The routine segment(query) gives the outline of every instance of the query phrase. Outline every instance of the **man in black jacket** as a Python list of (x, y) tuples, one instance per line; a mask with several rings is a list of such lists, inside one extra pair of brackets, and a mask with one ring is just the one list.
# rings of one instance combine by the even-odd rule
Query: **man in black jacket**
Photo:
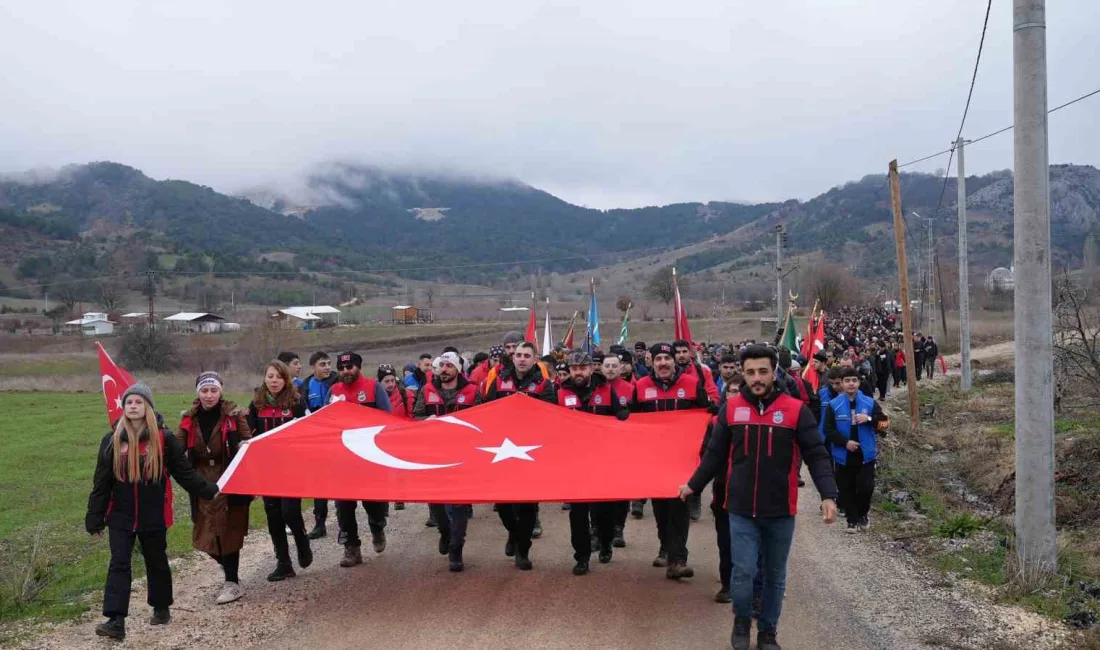
[(762, 650), (777, 650), (776, 631), (785, 589), (786, 565), (794, 532), (797, 503), (797, 460), (803, 456), (822, 499), (822, 512), (826, 524), (835, 521), (837, 489), (831, 462), (808, 406), (775, 388), (776, 353), (757, 345), (742, 353), (742, 370), (745, 384), (740, 394), (720, 408), (704, 458), (688, 482), (679, 488), (682, 500), (699, 491), (720, 472), (728, 476), (724, 506), (729, 515), (733, 564), (731, 584), (735, 618), (731, 642), (735, 650), (748, 650), (752, 620), (753, 580), (761, 547), (764, 551), (763, 594), (756, 647)]

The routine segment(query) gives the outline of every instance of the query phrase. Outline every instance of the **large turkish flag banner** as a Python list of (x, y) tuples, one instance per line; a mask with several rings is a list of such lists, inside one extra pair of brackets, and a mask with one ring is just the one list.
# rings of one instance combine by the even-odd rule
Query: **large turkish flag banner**
[(504, 502), (574, 502), (676, 496), (678, 486), (687, 481), (698, 462), (700, 446), (709, 415), (703, 410), (633, 415), (624, 423), (610, 417), (579, 413), (519, 394), (443, 417), (420, 421), (404, 420), (377, 410), (339, 401), (245, 443), (219, 482), (222, 492), (233, 494), (356, 500), (455, 503)]

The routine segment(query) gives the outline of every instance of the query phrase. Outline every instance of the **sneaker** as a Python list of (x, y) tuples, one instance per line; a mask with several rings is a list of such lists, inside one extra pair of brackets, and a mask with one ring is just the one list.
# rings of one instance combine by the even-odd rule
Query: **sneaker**
[(624, 535), (624, 531), (623, 527), (619, 527), (615, 527), (612, 542), (612, 546), (616, 548), (624, 548), (626, 545)]
[(395, 502), (394, 505), (394, 509), (397, 510), (404, 510), (405, 508), (405, 503), (403, 502)]
[(326, 527), (324, 523), (320, 522), (315, 525), (307, 534), (307, 536), (310, 540), (314, 540), (326, 537), (327, 533)]
[(506, 542), (504, 552), (507, 557), (511, 557), (515, 556), (516, 552), (516, 544), (513, 539), (509, 538)]
[(586, 575), (589, 571), (589, 562), (585, 561), (577, 561), (574, 566), (572, 570), (573, 575), (577, 576), (581, 576)]
[(108, 621), (96, 626), (95, 631), (95, 635), (118, 640), (124, 640), (126, 635), (125, 628), (125, 617), (119, 616), (109, 617)]
[(849, 534), (855, 534), (858, 530), (856, 522), (848, 522), (846, 527), (845, 532)]
[(652, 566), (660, 568), (668, 567), (669, 565), (667, 554), (665, 551), (660, 551), (657, 557), (653, 560)]
[(462, 552), (463, 551), (462, 547), (457, 547), (453, 549), (449, 549), (449, 571), (454, 572), (460, 572), (464, 570), (464, 566)]
[(611, 548), (604, 548), (599, 551), (598, 559), (599, 563), (604, 564), (610, 563), (612, 559), (613, 554)]
[(781, 650), (781, 648), (777, 641), (776, 632), (775, 630), (758, 630), (757, 641), (757, 650)]
[(348, 536), (347, 532), (341, 529), (342, 530), (338, 530), (337, 541), (339, 545), (346, 545)]
[(372, 545), (375, 552), (379, 554), (385, 551), (387, 545), (387, 541), (384, 529), (376, 532), (372, 532)]
[(277, 582), (288, 578), (297, 576), (289, 561), (283, 562), (278, 562), (274, 570), (267, 577), (268, 582)]
[(673, 579), (690, 578), (694, 576), (694, 572), (692, 568), (687, 566), (682, 562), (670, 562), (668, 567), (666, 570), (666, 578)]
[(449, 551), (450, 543), (451, 539), (449, 534), (441, 533), (438, 544), (438, 551), (440, 555), (447, 555)]
[(308, 544), (297, 546), (297, 556), (299, 567), (303, 569), (307, 568), (312, 564), (314, 557), (311, 548)]
[(538, 515), (536, 515), (535, 522), (531, 535), (531, 539), (537, 539), (541, 537), (543, 531), (540, 519)]
[(360, 547), (356, 546), (345, 546), (344, 554), (339, 564), (340, 567), (347, 568), (359, 565), (363, 563)]
[(166, 625), (171, 621), (170, 609), (166, 607), (164, 608), (155, 608), (149, 622), (150, 625)]
[(870, 525), (870, 521), (869, 516), (865, 516), (857, 523), (857, 527), (861, 532), (865, 532), (869, 530)]
[(727, 587), (723, 587), (714, 595), (714, 601), (718, 603), (725, 604), (730, 604), (732, 600), (731, 596)]
[(525, 571), (533, 569), (533, 564), (527, 555), (523, 555), (517, 554), (515, 558), (515, 566), (519, 569)]
[(634, 519), (639, 519), (643, 518), (644, 514), (644, 502), (639, 500), (635, 501), (630, 501), (630, 513)]
[(735, 621), (733, 631), (731, 635), (731, 643), (733, 650), (749, 650), (750, 646), (751, 623), (751, 619), (743, 619), (735, 617)]
[(216, 604), (226, 604), (240, 599), (243, 595), (243, 591), (238, 583), (228, 581), (224, 583), (223, 587), (216, 600)]

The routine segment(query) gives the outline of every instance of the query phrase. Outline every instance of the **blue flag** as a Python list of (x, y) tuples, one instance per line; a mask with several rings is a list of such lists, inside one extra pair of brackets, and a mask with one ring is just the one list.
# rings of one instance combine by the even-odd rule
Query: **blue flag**
[(590, 283), (590, 304), (587, 317), (586, 334), (586, 345), (589, 351), (600, 344), (599, 322), (598, 309), (595, 292), (593, 279)]

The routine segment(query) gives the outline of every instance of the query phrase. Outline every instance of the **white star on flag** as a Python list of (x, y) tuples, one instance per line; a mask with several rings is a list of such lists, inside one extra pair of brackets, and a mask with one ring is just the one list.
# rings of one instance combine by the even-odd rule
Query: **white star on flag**
[(492, 463), (496, 463), (504, 460), (513, 458), (530, 461), (535, 460), (527, 453), (541, 447), (543, 445), (521, 446), (516, 446), (510, 439), (505, 438), (501, 445), (497, 447), (479, 447), (476, 449), (495, 454)]

